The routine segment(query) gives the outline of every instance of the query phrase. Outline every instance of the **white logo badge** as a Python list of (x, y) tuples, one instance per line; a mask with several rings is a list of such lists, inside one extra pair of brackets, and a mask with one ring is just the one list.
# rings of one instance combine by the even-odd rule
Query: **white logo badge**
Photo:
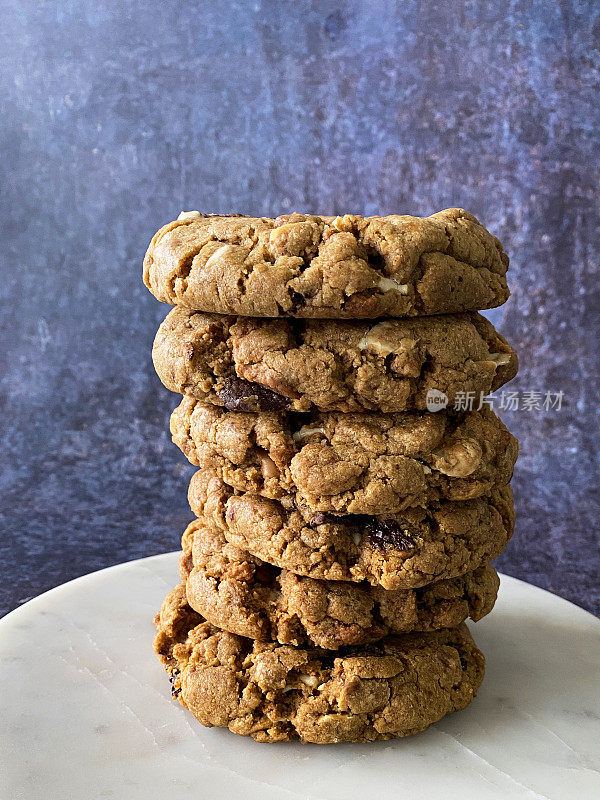
[(429, 389), (426, 396), (426, 405), (429, 412), (436, 412), (445, 409), (448, 404), (448, 398), (446, 394), (436, 389)]

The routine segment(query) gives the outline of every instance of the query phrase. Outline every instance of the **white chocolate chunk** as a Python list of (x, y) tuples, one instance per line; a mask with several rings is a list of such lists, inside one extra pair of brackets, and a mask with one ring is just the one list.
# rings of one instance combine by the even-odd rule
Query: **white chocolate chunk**
[(222, 256), (228, 255), (232, 256), (239, 251), (238, 246), (229, 244), (224, 244), (213, 252), (206, 262), (205, 267), (208, 267)]
[(345, 215), (343, 216), (338, 216), (332, 221), (331, 225), (339, 231), (352, 231), (351, 215)]
[(314, 688), (318, 683), (318, 678), (313, 675), (300, 675), (299, 680), (304, 684), (312, 688)]
[(381, 277), (377, 282), (376, 286), (384, 292), (389, 291), (397, 291), (401, 294), (406, 295), (408, 294), (409, 286), (406, 284), (402, 284), (398, 282), (393, 279), (385, 277)]
[(482, 460), (483, 454), (480, 444), (476, 440), (464, 438), (456, 442), (442, 451), (434, 451), (432, 455), (434, 459), (434, 465), (437, 470), (450, 477), (464, 478), (473, 473), (480, 465)]
[(506, 353), (493, 353), (488, 356), (487, 360), (495, 363), (496, 365), (501, 366), (505, 365), (509, 363), (511, 359), (510, 355)]
[(299, 430), (292, 435), (293, 441), (298, 442), (309, 437), (313, 434), (321, 434), (325, 437), (327, 435), (325, 429), (321, 427), (302, 426)]
[[(405, 338), (399, 340), (393, 335), (396, 326), (388, 321), (374, 325), (358, 343), (359, 349), (369, 349), (375, 352), (379, 355), (384, 356), (394, 353), (405, 352), (413, 349), (417, 344), (416, 340)], [(386, 338), (389, 333), (393, 333), (390, 338)]]

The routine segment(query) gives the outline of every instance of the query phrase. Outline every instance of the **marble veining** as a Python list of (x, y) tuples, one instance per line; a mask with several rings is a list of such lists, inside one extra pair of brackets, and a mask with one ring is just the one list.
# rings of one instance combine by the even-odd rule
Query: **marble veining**
[(176, 552), (103, 571), (52, 591), (0, 621), (0, 685), (11, 686), (18, 675), (19, 691), (2, 693), (0, 724), (0, 796), (16, 800), (62, 800), (66, 797), (142, 800), (163, 795), (175, 800), (198, 796), (209, 799), (226, 796), (262, 799), (303, 798), (325, 800), (398, 795), (448, 798), (567, 800), (600, 795), (600, 708), (596, 682), (600, 666), (600, 623), (592, 616), (550, 594), (505, 577), (495, 612), (471, 628), (487, 659), (486, 678), (474, 703), (465, 711), (454, 714), (414, 738), (370, 745), (261, 745), (220, 728), (205, 729), (170, 696), (170, 684), (151, 647), (153, 614), (176, 579)]

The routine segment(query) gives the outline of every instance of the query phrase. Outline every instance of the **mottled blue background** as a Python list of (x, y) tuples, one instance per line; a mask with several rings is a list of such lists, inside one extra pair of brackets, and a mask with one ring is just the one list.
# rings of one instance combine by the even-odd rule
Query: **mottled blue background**
[(600, 5), (596, 2), (348, 2), (230, 2), (4, 0), (0, 5), (1, 360), (0, 613), (69, 578), (122, 561), (175, 548), (189, 518), (185, 483), (193, 470), (167, 437), (168, 414), (177, 401), (156, 379), (149, 358), (154, 332), (166, 312), (141, 285), (141, 259), (153, 231), (184, 209), (269, 215), (294, 210), (328, 213), (429, 213), (454, 204), (469, 208), (502, 239), (512, 257), (510, 302), (489, 315), (519, 351), (522, 368), (514, 389), (565, 391), (562, 411), (504, 413), (504, 419), (521, 440), (523, 451), (514, 480), (519, 514), (516, 536), (498, 566), (598, 612), (598, 446), (600, 62)]

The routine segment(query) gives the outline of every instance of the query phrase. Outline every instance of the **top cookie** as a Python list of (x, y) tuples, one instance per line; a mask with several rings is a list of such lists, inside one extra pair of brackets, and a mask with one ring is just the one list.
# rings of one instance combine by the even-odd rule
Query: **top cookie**
[(205, 215), (195, 211), (185, 213), (156, 232), (144, 257), (143, 282), (160, 301), (201, 311), (260, 317), (341, 318), (348, 319), (417, 316), (487, 309), (501, 305), (510, 296), (505, 278), (509, 260), (498, 240), (472, 215), (461, 209), (448, 209), (424, 218), (405, 215), (366, 217), (347, 214), (336, 218), (292, 213), (275, 218)]

